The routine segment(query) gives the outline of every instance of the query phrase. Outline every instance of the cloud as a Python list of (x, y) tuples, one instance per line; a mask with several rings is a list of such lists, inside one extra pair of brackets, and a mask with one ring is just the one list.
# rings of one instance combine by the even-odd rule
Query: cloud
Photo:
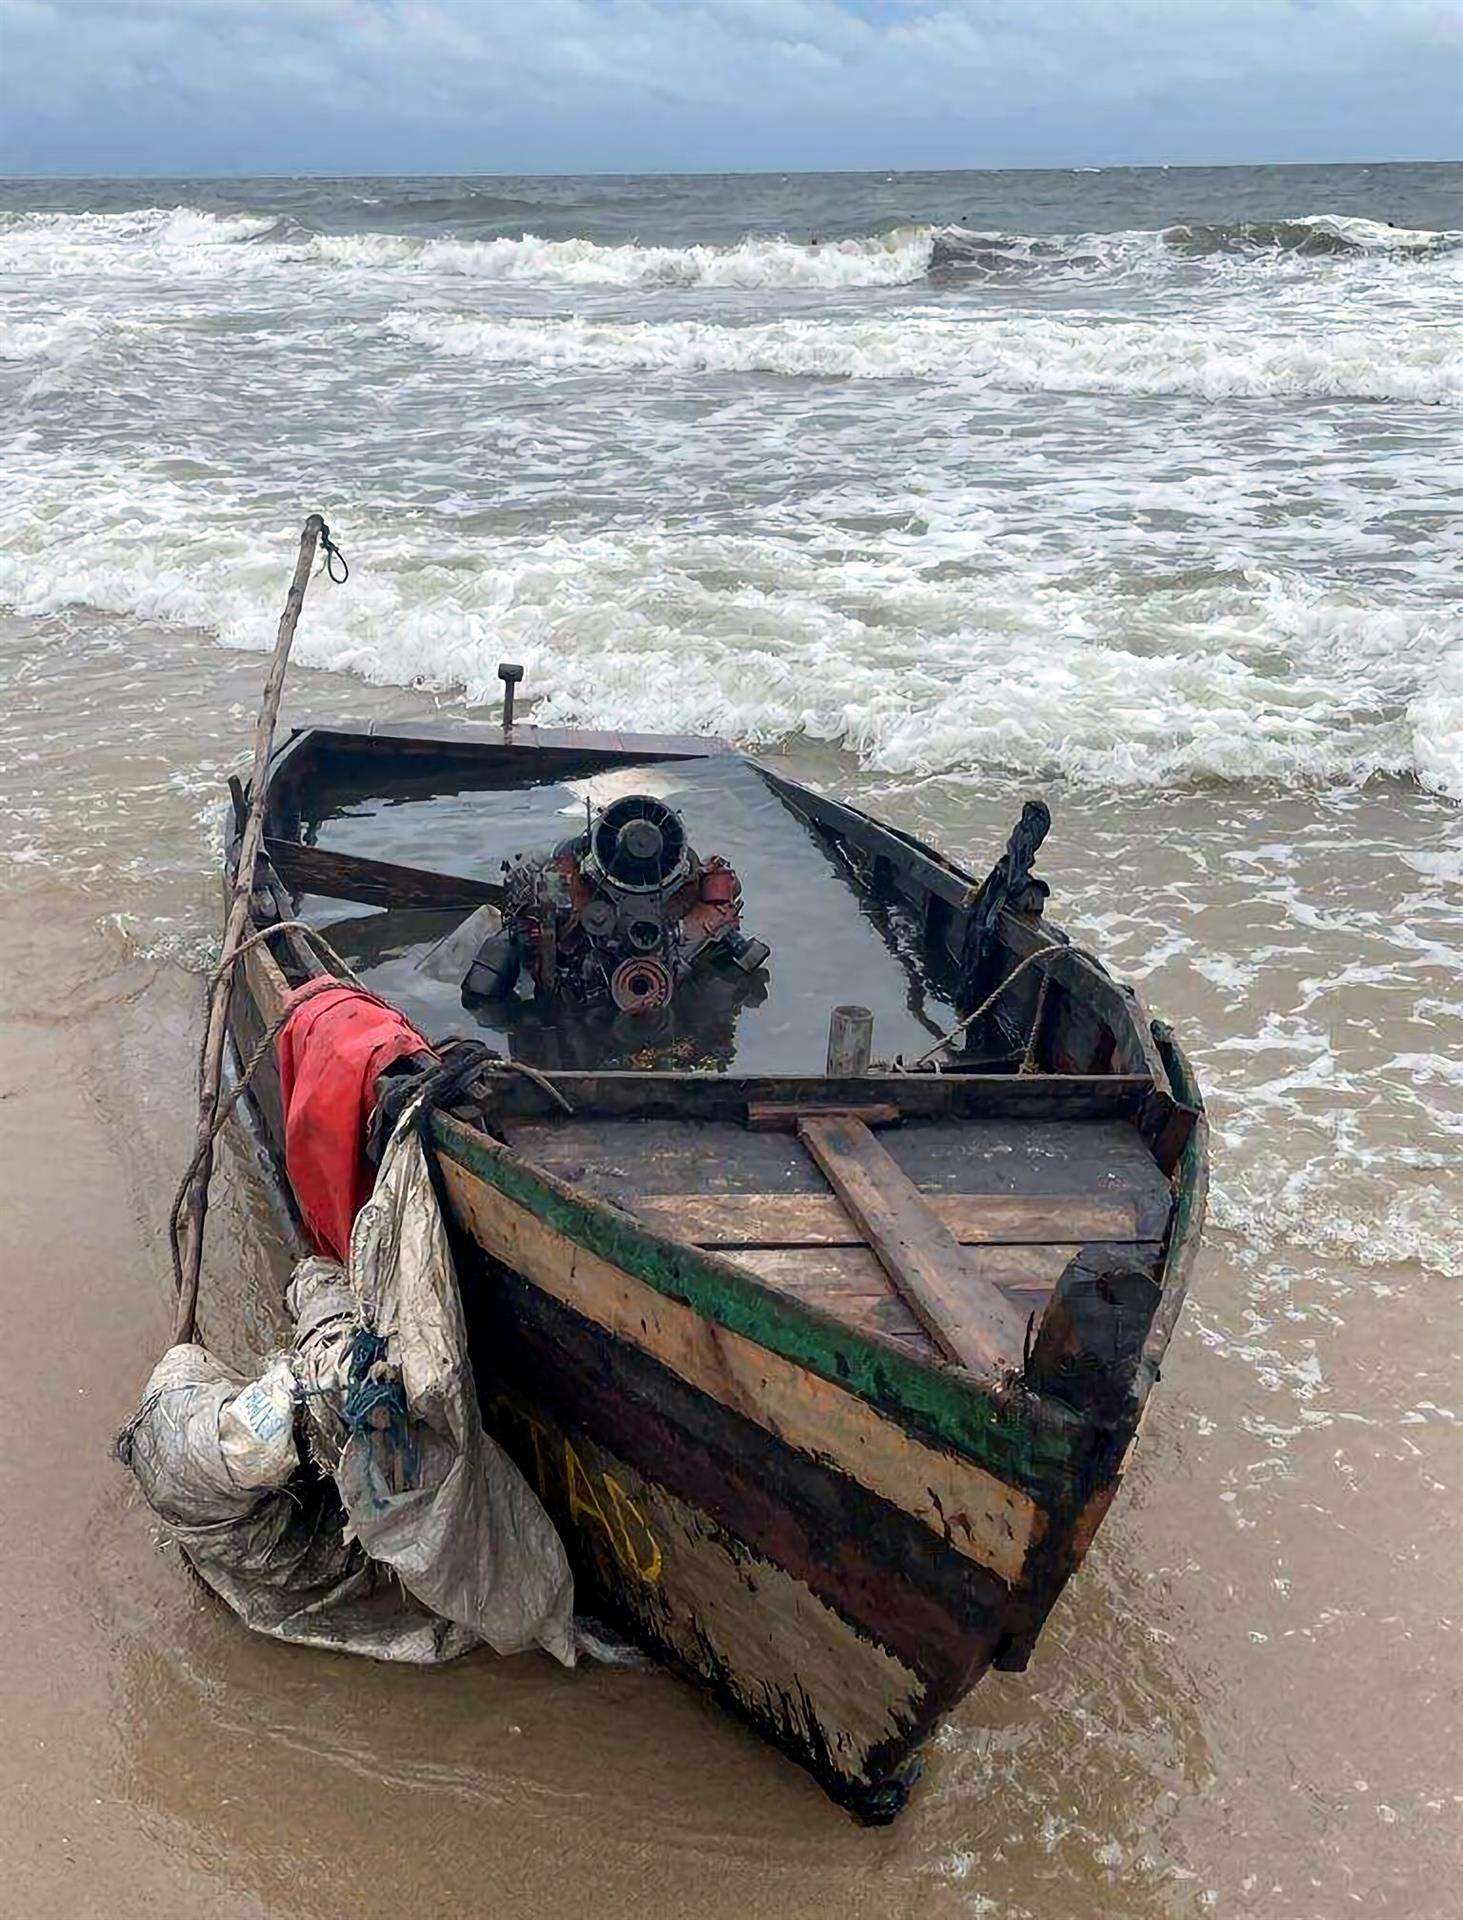
[(1454, 0), (528, 0), (0, 0), (0, 168), (10, 171), (534, 169), (826, 165), (1072, 164), (1155, 160), (1447, 156), (1459, 150), (1463, 30)]

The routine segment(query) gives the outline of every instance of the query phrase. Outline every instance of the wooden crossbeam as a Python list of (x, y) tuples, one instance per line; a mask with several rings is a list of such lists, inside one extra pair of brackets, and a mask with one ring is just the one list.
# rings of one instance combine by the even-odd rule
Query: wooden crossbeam
[(381, 906), (466, 909), (485, 903), (501, 904), (504, 889), (498, 883), (450, 875), (275, 838), (265, 838), (264, 850), (279, 879), (293, 891)]
[[(663, 1193), (639, 1195), (625, 1203), (649, 1225), (672, 1236), (706, 1247), (775, 1247), (859, 1245), (868, 1237), (841, 1203), (828, 1193)], [(1124, 1242), (1153, 1237), (1152, 1224), (1145, 1226), (1132, 1199), (1069, 1195), (918, 1194), (920, 1201), (959, 1243), (968, 1245)]]
[(800, 1122), (798, 1134), (844, 1207), (867, 1236), (869, 1244), (914, 1314), (947, 1356), (976, 1373), (992, 1376), (1022, 1364), (1026, 1318), (967, 1260), (959, 1242), (898, 1165), (860, 1121), (843, 1118), (809, 1119)]

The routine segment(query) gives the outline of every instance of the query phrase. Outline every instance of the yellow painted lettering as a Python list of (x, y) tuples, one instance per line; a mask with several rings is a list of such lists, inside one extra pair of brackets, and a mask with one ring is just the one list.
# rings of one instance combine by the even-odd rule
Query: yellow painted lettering
[(613, 1528), (600, 1503), (590, 1478), (568, 1438), (564, 1442), (564, 1456), (570, 1515), (571, 1520), (577, 1520), (582, 1513), (599, 1525), (616, 1556), (620, 1557), (620, 1547)]
[[(613, 1476), (606, 1472), (603, 1476), (604, 1484), (616, 1513), (624, 1543), (624, 1557), (626, 1562), (644, 1582), (653, 1583), (659, 1579), (663, 1563), (661, 1549), (642, 1512)], [(634, 1519), (648, 1549), (644, 1560), (636, 1553), (626, 1516), (627, 1512)]]

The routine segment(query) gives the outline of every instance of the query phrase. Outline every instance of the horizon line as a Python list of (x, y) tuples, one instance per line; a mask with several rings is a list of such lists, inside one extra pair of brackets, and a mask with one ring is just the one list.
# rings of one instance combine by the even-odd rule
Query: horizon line
[(279, 182), (350, 180), (493, 180), (778, 178), (863, 177), (914, 175), (1005, 174), (1090, 174), (1155, 172), (1294, 171), (1313, 168), (1452, 167), (1463, 165), (1463, 154), (1447, 159), (1421, 157), (1330, 160), (1171, 162), (1113, 162), (1100, 165), (1067, 163), (1038, 166), (937, 166), (630, 168), (582, 168), (558, 170), (474, 170), (420, 171), (409, 169), (304, 170), (291, 172), (220, 171), (185, 169), (154, 172), (0, 172), (0, 182), (21, 184), (68, 181), (242, 181)]

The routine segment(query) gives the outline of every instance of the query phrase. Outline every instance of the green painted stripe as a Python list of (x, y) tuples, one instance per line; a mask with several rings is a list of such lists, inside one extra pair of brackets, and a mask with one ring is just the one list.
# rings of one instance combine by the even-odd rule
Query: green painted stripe
[(494, 1141), (441, 1113), (432, 1115), (434, 1140), (444, 1153), (554, 1229), (670, 1298), (862, 1398), (873, 1406), (1049, 1504), (1083, 1497), (1082, 1472), (1090, 1453), (1091, 1433), (1079, 1417), (1054, 1402), (1016, 1391), (998, 1397), (967, 1376), (926, 1364), (869, 1339), (857, 1330), (764, 1285), (726, 1260), (655, 1234), (630, 1217), (529, 1166)]

